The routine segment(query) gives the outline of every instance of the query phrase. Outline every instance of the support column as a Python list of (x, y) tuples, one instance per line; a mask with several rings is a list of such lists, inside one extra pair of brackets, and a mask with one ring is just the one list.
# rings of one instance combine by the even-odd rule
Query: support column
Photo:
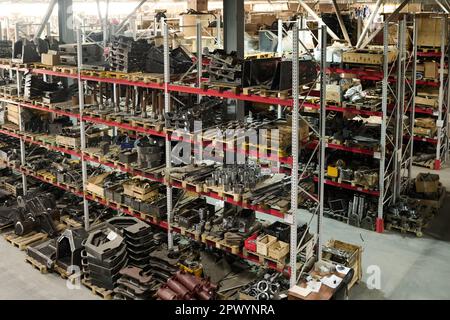
[(60, 42), (69, 43), (75, 43), (74, 24), (73, 11), (72, 7), (73, 1), (71, 0), (58, 0), (58, 20), (59, 40)]
[[(236, 51), (238, 57), (243, 59), (245, 54), (244, 41), (245, 24), (244, 21), (244, 0), (223, 0), (224, 20), (224, 48), (226, 52)], [(244, 101), (236, 101), (236, 108), (235, 115), (236, 119), (244, 119), (245, 115)]]

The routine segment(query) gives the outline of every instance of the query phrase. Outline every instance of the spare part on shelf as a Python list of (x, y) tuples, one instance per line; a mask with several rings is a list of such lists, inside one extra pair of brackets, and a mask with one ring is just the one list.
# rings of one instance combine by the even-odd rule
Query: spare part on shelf
[(248, 296), (252, 299), (261, 300), (279, 300), (281, 294), (289, 288), (289, 284), (287, 280), (282, 277), (280, 273), (267, 272), (253, 281), (246, 285), (241, 289), (240, 293), (241, 299), (243, 295)]
[(272, 83), (276, 72), (278, 63), (280, 62), (280, 58), (267, 58), (263, 59), (255, 59), (245, 60), (243, 63), (243, 87), (259, 86), (263, 86), (269, 89), (272, 87)]
[(156, 138), (149, 136), (138, 140), (136, 144), (137, 153), (138, 155), (137, 159), (137, 163), (140, 168), (154, 168), (159, 166), (163, 164), (164, 160), (165, 148), (165, 143), (164, 139)]
[(186, 202), (179, 205), (174, 208), (173, 213), (175, 221), (177, 221), (180, 226), (187, 229), (193, 229), (199, 232), (203, 231), (207, 220), (214, 214), (214, 207), (206, 203), (207, 202), (203, 199), (198, 198), (191, 201)]
[(164, 300), (213, 300), (215, 297), (218, 289), (218, 285), (212, 283), (208, 280), (198, 278), (193, 275), (179, 271), (175, 275), (175, 276), (167, 280), (166, 284), (161, 287), (156, 293), (159, 299)]
[(224, 83), (232, 85), (241, 86), (243, 77), (243, 60), (238, 58), (236, 52), (227, 53), (225, 50), (218, 49), (210, 53), (208, 52), (204, 55), (210, 58), (210, 63), (207, 67), (207, 71), (209, 75), (209, 82), (214, 83)]
[[(192, 60), (182, 47), (179, 47), (170, 51), (169, 59), (170, 73), (172, 75), (177, 74), (181, 74), (185, 73), (189, 71), (193, 64)], [(164, 46), (156, 46), (153, 42), (149, 51), (145, 63), (145, 71), (151, 73), (156, 73), (160, 74), (164, 73)]]
[[(288, 90), (292, 88), (292, 60), (283, 60), (278, 63), (270, 88), (272, 90), (276, 90), (280, 91), (284, 90)], [(300, 86), (311, 84), (315, 81), (317, 77), (317, 73), (316, 64), (314, 61), (307, 59), (300, 59), (298, 63), (299, 63), (298, 80)]]
[(111, 71), (123, 72), (127, 73), (132, 72), (141, 72), (145, 70), (146, 66), (146, 58), (153, 46), (145, 40), (134, 41), (133, 38), (122, 36), (118, 36), (113, 39), (109, 54), (109, 62)]
[[(101, 62), (103, 53), (102, 48), (98, 44), (94, 43), (83, 43), (82, 46), (82, 64), (93, 64)], [(76, 66), (78, 61), (77, 54), (77, 43), (73, 44), (65, 44), (59, 45), (60, 61), (62, 65), (71, 65)]]
[(0, 40), (0, 58), (8, 58), (8, 59), (12, 57), (12, 42), (8, 40)]
[(25, 63), (40, 62), (41, 59), (39, 53), (38, 55), (37, 49), (35, 44), (25, 39), (21, 39), (14, 43), (13, 52), (13, 59), (20, 61), (20, 63)]
[(113, 229), (107, 227), (105, 228), (96, 230), (91, 232), (86, 240), (84, 254), (82, 251), (82, 261), (83, 271), (92, 284), (112, 291), (116, 286), (117, 281), (120, 277), (119, 271), (127, 265), (128, 261), (128, 257), (126, 244), (124, 238)]
[(154, 234), (150, 226), (141, 220), (133, 217), (115, 217), (107, 221), (108, 226), (114, 229), (124, 237), (127, 249), (129, 261), (129, 264), (142, 268), (147, 267), (150, 260), (150, 253), (155, 249), (156, 243), (154, 239)]
[(166, 113), (165, 116), (166, 128), (185, 131), (186, 132), (194, 132), (195, 129), (200, 129), (195, 127), (195, 122), (200, 123), (202, 129), (206, 129), (216, 125), (219, 125), (226, 117), (224, 105), (224, 101), (220, 99), (208, 97), (203, 97), (199, 104), (197, 104), (192, 107), (184, 107), (180, 106), (174, 111)]
[(155, 279), (149, 271), (144, 271), (144, 269), (133, 266), (128, 266), (119, 271), (121, 278), (117, 281), (118, 287), (113, 290), (115, 294), (114, 299), (123, 300), (146, 300), (154, 298), (156, 291), (160, 288), (161, 284)]
[(215, 187), (222, 187), (225, 192), (231, 192), (237, 194), (243, 194), (246, 190), (255, 188), (257, 184), (263, 180), (268, 177), (262, 175), (261, 171), (261, 167), (257, 166), (250, 165), (244, 164), (246, 165), (227, 165), (222, 167), (215, 170), (210, 177), (206, 178), (205, 183), (208, 187), (214, 186)]
[(53, 269), (55, 264), (56, 258), (56, 239), (50, 239), (44, 242), (29, 246), (27, 249), (27, 255), (39, 263), (47, 267), (47, 269)]
[(15, 233), (20, 236), (25, 235), (33, 231), (33, 230), (45, 232), (51, 237), (55, 236), (57, 234), (57, 230), (54, 221), (59, 220), (60, 214), (56, 207), (56, 203), (53, 194), (49, 193), (36, 195), (20, 196), (17, 198), (18, 208), (15, 220)]
[(29, 71), (24, 74), (24, 97), (30, 100), (39, 98), (43, 96), (45, 92), (52, 92), (60, 90), (58, 83), (52, 83), (46, 82), (38, 75), (36, 75)]
[(84, 249), (83, 242), (87, 238), (88, 234), (84, 229), (80, 228), (81, 229), (66, 229), (56, 241), (56, 256), (55, 258), (58, 265), (66, 270), (71, 266), (76, 266), (81, 267), (81, 253)]

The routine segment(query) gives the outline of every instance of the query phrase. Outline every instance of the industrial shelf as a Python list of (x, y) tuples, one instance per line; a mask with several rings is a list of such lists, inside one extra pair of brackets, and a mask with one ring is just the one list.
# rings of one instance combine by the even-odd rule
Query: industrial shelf
[[(168, 226), (166, 221), (157, 221), (150, 219), (142, 219), (141, 215), (132, 212), (107, 201), (98, 199), (73, 188), (69, 188), (64, 185), (58, 183), (54, 183), (20, 168), (7, 163), (6, 163), (10, 168), (16, 171), (61, 189), (65, 191), (76, 195), (80, 197), (84, 197), (90, 201), (95, 202), (130, 216), (132, 216), (144, 221), (150, 224), (161, 228), (168, 231)], [(240, 258), (256, 264), (264, 266), (289, 276), (290, 272), (290, 268), (287, 266), (283, 269), (278, 268), (275, 262), (267, 261), (263, 263), (256, 258), (252, 256), (244, 256), (243, 252), (239, 252), (235, 254), (228, 250), (220, 249), (229, 253), (237, 256)], [(172, 228), (172, 231), (181, 234), (180, 230), (176, 228)]]

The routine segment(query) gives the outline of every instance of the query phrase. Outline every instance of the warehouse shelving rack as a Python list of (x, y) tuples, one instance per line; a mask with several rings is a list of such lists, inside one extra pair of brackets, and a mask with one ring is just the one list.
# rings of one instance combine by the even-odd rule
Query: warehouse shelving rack
[[(434, 170), (440, 170), (443, 164), (447, 163), (449, 156), (449, 119), (448, 114), (449, 110), (450, 92), (449, 77), (445, 73), (446, 64), (450, 61), (450, 54), (448, 25), (448, 14), (432, 14), (433, 18), (441, 20), (441, 45), (438, 52), (435, 48), (427, 48), (427, 50), (421, 50), (418, 45), (416, 40), (413, 48), (415, 66), (413, 70), (417, 69), (418, 60), (432, 58), (439, 59), (439, 77), (438, 81), (420, 80), (415, 81), (418, 86), (425, 86), (439, 89), (438, 98), (438, 106), (437, 110), (426, 108), (421, 108), (414, 103), (414, 107), (410, 110), (416, 114), (425, 114), (436, 119), (437, 133), (435, 138), (425, 138), (414, 135), (414, 141), (430, 144), (434, 146), (436, 150), (434, 161)], [(431, 16), (428, 12), (427, 14), (416, 14), (414, 17), (414, 22), (417, 27), (419, 18)], [(418, 28), (414, 27), (415, 38), (418, 38)]]
[[(272, 210), (262, 210), (257, 206), (249, 207), (256, 211), (271, 214), (280, 218), (291, 225), (291, 248), (297, 248), (297, 222), (296, 215), (298, 208), (297, 198), (298, 190), (298, 136), (294, 133), (298, 131), (298, 122), (294, 121), (300, 117), (299, 110), (308, 106), (305, 100), (301, 99), (298, 85), (298, 60), (294, 59), (292, 72), (293, 76), (293, 99), (285, 99), (266, 97), (261, 97), (257, 95), (244, 95), (210, 89), (205, 89), (171, 84), (169, 70), (168, 60), (169, 53), (167, 24), (165, 24), (164, 32), (165, 66), (164, 84), (138, 83), (126, 80), (99, 78), (83, 75), (81, 71), (81, 33), (77, 34), (79, 53), (78, 69), (76, 74), (69, 74), (40, 69), (33, 69), (32, 72), (49, 76), (56, 76), (77, 79), (80, 88), (84, 88), (84, 81), (94, 81), (112, 83), (116, 89), (117, 85), (141, 86), (165, 91), (166, 112), (170, 105), (170, 92), (180, 92), (249, 101), (292, 107), (294, 116), (293, 127), (293, 155), (291, 161), (295, 174), (292, 175), (292, 213), (286, 214)], [(115, 167), (109, 163), (103, 163), (84, 154), (85, 141), (82, 145), (79, 152), (65, 148), (47, 145), (36, 140), (29, 138), (22, 134), (24, 127), (20, 127), (20, 133), (11, 132), (1, 129), (1, 133), (19, 138), (24, 147), (21, 151), (22, 159), (22, 167), (14, 169), (21, 171), (25, 181), (27, 175), (33, 175), (23, 168), (25, 164), (25, 142), (44, 146), (49, 149), (72, 155), (81, 159), (83, 166), (83, 185), (86, 185), (87, 177), (86, 165), (88, 161), (93, 161), (110, 167), (138, 175), (142, 173)], [(168, 137), (163, 133), (88, 117), (83, 114), (84, 108), (84, 99), (83, 90), (79, 90), (80, 106), (79, 114), (58, 110), (53, 110), (24, 101), (20, 97), (15, 101), (1, 100), (16, 104), (21, 108), (31, 108), (69, 116), (80, 121), (82, 137), (83, 133), (84, 122), (90, 121), (139, 132), (143, 134), (150, 134)], [(321, 166), (317, 180), (322, 181), (324, 174), (324, 165), (323, 158), (325, 147), (324, 135), (325, 131), (324, 121), (326, 109), (325, 100), (321, 99), (321, 103), (312, 107), (321, 110), (320, 139), (316, 149)], [(87, 195), (85, 191), (68, 189), (76, 194), (83, 197), (85, 212), (85, 228), (89, 229), (88, 201), (96, 201), (128, 214), (134, 214), (121, 208), (117, 208), (105, 202)], [(318, 202), (317, 208), (318, 226), (317, 234), (319, 243), (318, 256), (321, 257), (321, 222), (323, 214), (323, 184), (319, 183), (322, 187), (319, 191), (319, 197), (314, 199)], [(287, 271), (291, 276), (291, 285), (297, 284), (297, 250), (293, 249), (291, 253), (291, 264)], [(158, 223), (158, 225), (168, 230), (169, 235), (175, 230), (171, 226), (171, 205), (170, 196), (173, 186), (167, 183), (168, 202), (168, 221)], [(321, 38), (322, 54), (320, 80), (323, 84), (324, 78), (326, 45), (326, 30), (324, 26), (321, 30)], [(12, 68), (8, 69), (16, 71), (18, 88), (20, 88), (21, 78), (21, 72), (25, 72), (29, 68)], [(299, 42), (294, 39), (294, 56), (298, 55)], [(166, 154), (170, 156), (170, 141), (166, 138)], [(164, 182), (152, 176), (144, 174), (145, 177), (155, 181)], [(244, 258), (256, 263), (255, 259), (238, 254)], [(293, 31), (298, 35), (298, 21)], [(65, 185), (53, 184), (60, 188), (67, 189)], [(243, 206), (242, 204), (228, 200), (232, 204)], [(168, 157), (166, 165), (170, 167), (170, 159)], [(41, 177), (35, 176), (35, 178), (49, 182)], [(326, 92), (322, 89), (321, 94), (323, 98)], [(271, 268), (277, 269), (277, 267), (269, 264)], [(211, 197), (211, 193), (203, 195)], [(26, 184), (23, 189), (26, 193)], [(149, 222), (155, 224), (154, 220)]]

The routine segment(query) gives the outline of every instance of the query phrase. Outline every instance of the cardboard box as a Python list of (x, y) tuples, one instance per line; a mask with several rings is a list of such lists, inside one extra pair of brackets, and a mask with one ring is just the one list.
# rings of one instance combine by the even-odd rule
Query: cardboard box
[(438, 18), (428, 17), (420, 17), (418, 20), (418, 34), (417, 43), (419, 47), (441, 47), (442, 27), (442, 19)]
[(439, 184), (439, 175), (435, 174), (433, 174), (419, 173), (416, 178), (415, 181), (416, 192), (421, 193), (434, 193), (438, 192)]
[(196, 26), (197, 24), (197, 20), (201, 20), (200, 21), (203, 27), (202, 36), (209, 36), (206, 30), (208, 26), (210, 21), (216, 20), (214, 16), (210, 14), (183, 14), (181, 17), (180, 29), (184, 35), (184, 36), (189, 37), (196, 36), (197, 30)]
[(415, 121), (415, 126), (418, 127), (433, 129), (437, 128), (436, 127), (436, 120), (433, 118), (416, 118)]
[(430, 79), (437, 79), (439, 76), (438, 67), (438, 63), (434, 61), (429, 61), (424, 63), (424, 77)]
[(45, 65), (53, 66), (61, 64), (60, 63), (60, 56), (57, 54), (45, 54), (44, 52), (41, 56), (41, 63)]
[(326, 85), (326, 101), (329, 102), (333, 102), (338, 104), (339, 105), (341, 104), (342, 100), (341, 88), (340, 85), (333, 84), (330, 84)]
[(188, 0), (188, 9), (191, 9), (199, 12), (208, 11), (208, 0)]
[(415, 100), (416, 105), (425, 106), (433, 108), (437, 108), (438, 104), (438, 99), (436, 98), (431, 98), (425, 97), (417, 96), (416, 95)]

